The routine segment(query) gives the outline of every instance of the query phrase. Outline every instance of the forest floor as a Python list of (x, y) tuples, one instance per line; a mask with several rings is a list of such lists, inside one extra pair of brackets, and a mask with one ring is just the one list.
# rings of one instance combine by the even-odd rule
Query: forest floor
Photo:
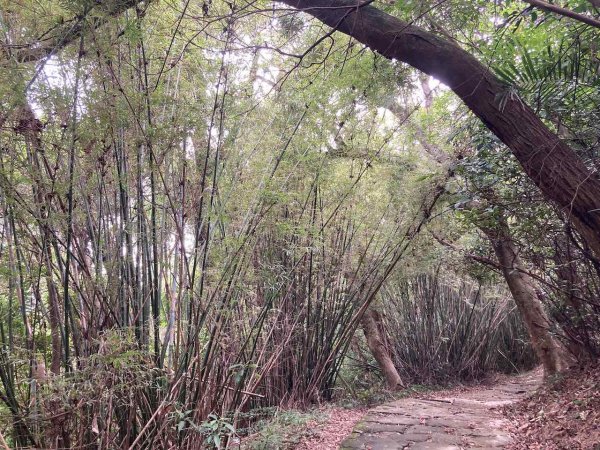
[(515, 438), (509, 448), (513, 450), (522, 450), (587, 449), (600, 450), (600, 363), (582, 368), (574, 368), (562, 376), (545, 384), (526, 400), (504, 407), (503, 412), (512, 424), (511, 430)]

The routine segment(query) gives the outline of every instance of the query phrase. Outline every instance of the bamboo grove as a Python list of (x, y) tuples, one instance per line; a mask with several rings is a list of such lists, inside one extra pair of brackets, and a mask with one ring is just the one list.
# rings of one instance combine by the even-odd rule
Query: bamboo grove
[[(442, 86), (433, 94), (428, 80), (398, 62), (385, 60), (344, 36), (336, 36), (288, 9), (255, 3), (221, 2), (94, 2), (70, 0), (61, 2), (2, 3), (3, 46), (0, 127), (0, 394), (0, 431), (16, 448), (219, 448), (273, 407), (305, 406), (334, 398), (354, 362), (367, 358), (358, 332), (364, 313), (375, 306), (384, 313), (392, 359), (405, 381), (438, 381), (444, 377), (475, 378), (489, 371), (530, 368), (535, 360), (517, 311), (490, 249), (502, 237), (488, 225), (490, 218), (506, 217), (507, 229), (519, 239), (536, 242), (519, 254), (525, 262), (515, 270), (531, 275), (549, 309), (552, 331), (574, 357), (594, 355), (598, 347), (597, 262), (562, 213), (537, 197), (530, 198), (535, 219), (513, 206), (532, 192), (531, 184), (498, 156), (500, 144), (474, 124)], [(507, 183), (491, 190), (482, 165), (496, 164)], [(441, 131), (450, 108), (461, 115), (461, 129), (452, 133)], [(513, 216), (544, 224), (546, 235), (536, 235)]]
[[(343, 185), (334, 184), (327, 171), (347, 169), (312, 148), (323, 136), (298, 133), (316, 118), (317, 105), (292, 105), (279, 97), (262, 99), (253, 95), (258, 61), (252, 58), (239, 68), (228, 48), (233, 45), (234, 26), (220, 34), (225, 42), (208, 55), (202, 67), (180, 65), (151, 77), (150, 73), (161, 61), (153, 60), (139, 26), (142, 17), (126, 17), (115, 26), (82, 36), (74, 57), (49, 61), (34, 83), (16, 82), (27, 98), (14, 108), (2, 158), (3, 238), (2, 257), (9, 272), (8, 278), (2, 380), (15, 425), (17, 446), (55, 445), (60, 448), (95, 443), (102, 449), (160, 442), (194, 447), (198, 427), (211, 413), (233, 422), (235, 413), (252, 407), (309, 402), (330, 396), (336, 374), (360, 313), (376, 293), (390, 268), (397, 262), (421, 217), (403, 218), (384, 207), (367, 223), (352, 213), (369, 158), (385, 158), (389, 139), (370, 129), (362, 137), (365, 161), (351, 163), (356, 177)], [(390, 236), (377, 231), (376, 221), (388, 221), (396, 232)], [(114, 49), (112, 43), (124, 26), (128, 37)], [(247, 99), (240, 105), (230, 105), (237, 96)], [(263, 125), (252, 130), (247, 124), (252, 121)], [(52, 76), (67, 81), (53, 85)], [(22, 375), (32, 381), (25, 387)], [(385, 185), (378, 192), (385, 199)]]

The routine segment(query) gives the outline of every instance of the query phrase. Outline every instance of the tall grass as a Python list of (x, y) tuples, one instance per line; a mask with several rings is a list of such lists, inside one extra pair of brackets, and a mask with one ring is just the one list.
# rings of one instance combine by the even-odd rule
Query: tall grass
[(408, 381), (418, 383), (441, 383), (454, 379), (474, 379), (492, 371), (510, 372), (530, 368), (535, 363), (533, 353), (528, 343), (527, 335), (509, 293), (502, 289), (481, 286), (467, 281), (449, 284), (439, 273), (419, 275), (411, 279), (387, 283), (382, 291), (382, 304), (394, 362), (402, 377)]

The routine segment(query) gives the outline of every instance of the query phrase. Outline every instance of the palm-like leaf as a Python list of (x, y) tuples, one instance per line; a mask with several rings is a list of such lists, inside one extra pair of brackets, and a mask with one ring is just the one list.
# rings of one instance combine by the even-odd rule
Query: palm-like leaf
[(600, 81), (599, 71), (600, 67), (599, 61), (592, 56), (591, 52), (585, 50), (576, 42), (567, 42), (563, 40), (556, 51), (551, 44), (547, 46), (546, 54), (534, 56), (519, 42), (514, 41), (521, 55), (514, 61), (508, 61), (495, 68), (497, 75), (505, 82), (514, 88), (540, 110), (548, 109), (570, 113), (574, 108), (598, 108)]

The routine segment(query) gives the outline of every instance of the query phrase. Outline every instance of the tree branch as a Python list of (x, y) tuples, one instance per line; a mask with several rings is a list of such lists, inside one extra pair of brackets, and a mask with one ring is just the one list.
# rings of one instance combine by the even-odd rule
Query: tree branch
[(519, 96), (509, 96), (506, 84), (495, 75), (492, 70), (456, 44), (405, 21), (392, 16), (372, 6), (362, 6), (354, 0), (280, 0), (285, 4), (311, 15), (332, 28), (350, 36), (386, 58), (404, 62), (421, 71), (436, 78), (451, 89), (513, 153), (527, 174), (543, 193), (546, 199), (557, 203), (563, 211), (567, 211), (571, 221), (595, 254), (600, 255), (600, 178), (588, 168), (577, 154), (542, 122), (533, 110)]
[[(566, 17), (576, 20), (596, 28), (600, 28), (600, 20), (594, 18), (586, 15), (575, 12), (570, 10), (542, 0), (523, 0), (524, 2), (541, 9), (547, 11)], [(596, 6), (597, 1), (590, 2), (595, 6)]]
[(492, 259), (470, 253), (465, 250), (460, 248), (454, 244), (445, 239), (441, 237), (431, 230), (428, 230), (429, 232), (436, 241), (442, 245), (460, 254), (467, 259), (469, 259), (477, 262), (491, 267), (499, 271), (502, 271), (502, 266), (496, 261)]
[(39, 61), (50, 56), (64, 48), (79, 38), (86, 30), (98, 28), (107, 22), (109, 18), (118, 16), (130, 8), (145, 3), (139, 0), (119, 0), (111, 2), (107, 5), (97, 7), (103, 15), (100, 17), (95, 17), (86, 23), (84, 14), (79, 15), (48, 31), (37, 40), (31, 43), (22, 45), (12, 45), (2, 44), (3, 58), (13, 58), (22, 63)]

